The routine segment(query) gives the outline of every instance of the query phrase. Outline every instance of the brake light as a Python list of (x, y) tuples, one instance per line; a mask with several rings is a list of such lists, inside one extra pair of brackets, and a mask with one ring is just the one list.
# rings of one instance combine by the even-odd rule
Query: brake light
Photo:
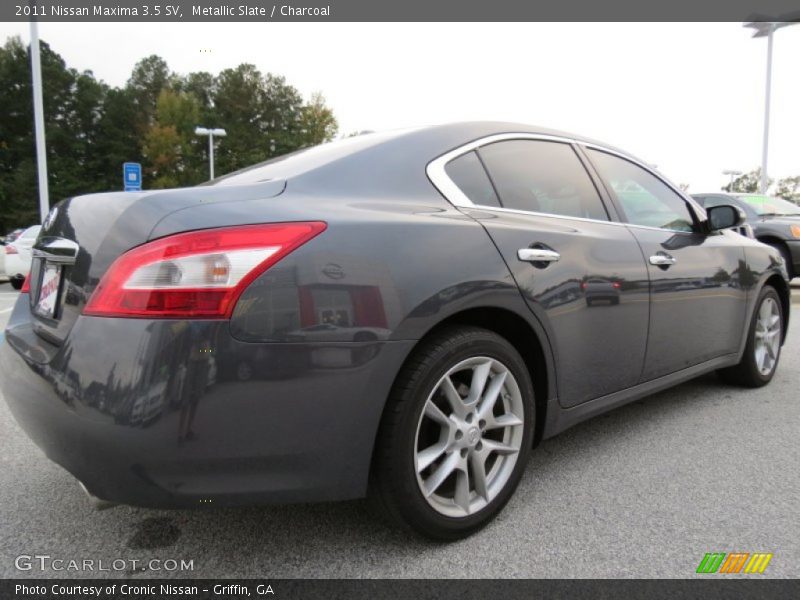
[(620, 282), (613, 282), (612, 285), (615, 289), (620, 289), (621, 285)]
[(9, 244), (5, 246), (5, 254), (8, 255), (19, 254), (18, 250), (14, 246)]
[(25, 278), (21, 290), (20, 288), (20, 293), (30, 293), (30, 271), (27, 276)]
[(299, 222), (222, 228), (183, 233), (152, 241), (129, 251), (117, 258), (103, 277), (87, 303), (84, 315), (152, 318), (226, 318), (230, 316), (241, 293), (254, 279), (291, 252), (323, 231), (328, 226), (322, 222)]

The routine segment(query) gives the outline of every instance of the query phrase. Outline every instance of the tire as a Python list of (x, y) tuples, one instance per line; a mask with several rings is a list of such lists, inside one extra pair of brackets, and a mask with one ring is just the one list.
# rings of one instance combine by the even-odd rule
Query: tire
[[(742, 360), (735, 366), (719, 370), (718, 373), (723, 380), (732, 384), (748, 387), (762, 387), (772, 380), (779, 361), (785, 323), (781, 302), (778, 294), (774, 288), (767, 285), (760, 292), (748, 332), (748, 338)], [(776, 315), (778, 320), (774, 321)]]
[(23, 286), (24, 282), (24, 279), (18, 278), (11, 278), (9, 281), (11, 285), (14, 290), (21, 290)]
[[(481, 328), (460, 326), (448, 328), (434, 335), (415, 350), (399, 374), (389, 398), (380, 427), (373, 465), (370, 495), (377, 506), (396, 523), (433, 540), (449, 541), (465, 538), (483, 527), (497, 515), (512, 495), (521, 477), (531, 451), (535, 416), (534, 392), (529, 372), (520, 355), (508, 341), (494, 333)], [(478, 477), (482, 463), (485, 478)], [(482, 393), (470, 393), (471, 388)]]
[(784, 260), (787, 269), (789, 280), (793, 279), (795, 276), (791, 254), (788, 248), (785, 244), (781, 243), (766, 243), (775, 249), (780, 253)]

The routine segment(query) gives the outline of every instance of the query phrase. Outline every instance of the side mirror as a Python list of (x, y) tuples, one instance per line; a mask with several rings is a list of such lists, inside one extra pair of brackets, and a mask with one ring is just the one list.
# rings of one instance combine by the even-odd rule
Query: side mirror
[(708, 220), (709, 230), (716, 231), (741, 226), (746, 220), (746, 214), (739, 208), (732, 205), (718, 205), (706, 209)]

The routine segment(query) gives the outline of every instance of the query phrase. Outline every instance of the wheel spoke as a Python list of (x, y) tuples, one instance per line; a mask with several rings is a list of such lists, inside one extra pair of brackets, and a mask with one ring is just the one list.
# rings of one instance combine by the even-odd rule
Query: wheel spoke
[(427, 400), (425, 407), (425, 414), (427, 417), (440, 424), (444, 427), (449, 429), (452, 423), (448, 417), (430, 400)]
[(485, 452), (474, 452), (470, 458), (470, 464), (472, 471), (476, 493), (482, 497), (488, 502), (489, 500), (486, 478), (485, 465), (485, 461), (488, 453), (484, 451)]
[(469, 395), (464, 404), (472, 405), (478, 402), (483, 395), (486, 384), (491, 371), (492, 364), (490, 360), (486, 360), (474, 368), (471, 382)]
[(465, 469), (457, 472), (454, 499), (455, 504), (462, 508), (468, 515), (470, 511), (470, 487), (468, 471), (469, 470)]
[(448, 376), (442, 380), (440, 388), (451, 407), (454, 414), (460, 418), (463, 418), (468, 412), (464, 401), (456, 389), (450, 377)]
[(479, 419), (486, 419), (492, 415), (495, 405), (499, 397), (505, 383), (508, 374), (507, 370), (494, 375), (489, 383), (477, 409), (477, 415)]
[(428, 479), (424, 481), (425, 495), (429, 496), (435, 492), (455, 469), (459, 464), (462, 459), (459, 453), (451, 453), (434, 472)]
[(445, 440), (433, 445), (417, 453), (416, 457), (417, 469), (417, 473), (421, 472), (429, 466), (443, 454), (447, 447), (447, 441)]
[(485, 448), (500, 455), (508, 455), (513, 454), (518, 452), (518, 449), (503, 443), (488, 439), (484, 439), (482, 442), (484, 447)]
[(486, 419), (486, 425), (485, 430), (491, 430), (501, 428), (512, 427), (522, 425), (524, 422), (515, 415), (511, 413), (507, 413), (498, 417)]
[(767, 341), (765, 345), (767, 355), (772, 359), (774, 360), (776, 357), (776, 352), (774, 346), (774, 345), (771, 341)]
[(771, 302), (769, 300), (765, 300), (762, 304), (759, 313), (759, 319), (762, 323), (766, 324), (772, 312)]

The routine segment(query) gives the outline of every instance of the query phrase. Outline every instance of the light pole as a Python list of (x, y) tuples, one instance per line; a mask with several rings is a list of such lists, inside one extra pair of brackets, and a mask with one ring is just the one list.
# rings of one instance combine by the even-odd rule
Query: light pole
[(735, 178), (742, 175), (742, 171), (734, 170), (723, 170), (721, 174), (730, 176), (729, 188), (728, 192), (733, 192), (732, 188)]
[(788, 26), (798, 24), (798, 21), (757, 21), (744, 23), (744, 27), (755, 29), (754, 38), (763, 37), (768, 37), (765, 103), (764, 124), (760, 189), (761, 194), (766, 194), (768, 184), (767, 168), (768, 156), (769, 124), (771, 97), (771, 75), (772, 69), (773, 35), (777, 29)]
[(40, 47), (37, 22), (34, 17), (30, 23), (30, 43), (33, 97), (35, 140), (37, 163), (38, 186), (39, 196), (40, 220), (43, 223), (49, 211), (49, 197), (46, 152), (45, 129), (43, 109), (42, 77), (41, 72)]
[(214, 180), (214, 136), (221, 137), (225, 137), (227, 134), (225, 130), (220, 128), (215, 128), (211, 129), (197, 126), (194, 133), (199, 136), (208, 136), (209, 142), (209, 180)]

